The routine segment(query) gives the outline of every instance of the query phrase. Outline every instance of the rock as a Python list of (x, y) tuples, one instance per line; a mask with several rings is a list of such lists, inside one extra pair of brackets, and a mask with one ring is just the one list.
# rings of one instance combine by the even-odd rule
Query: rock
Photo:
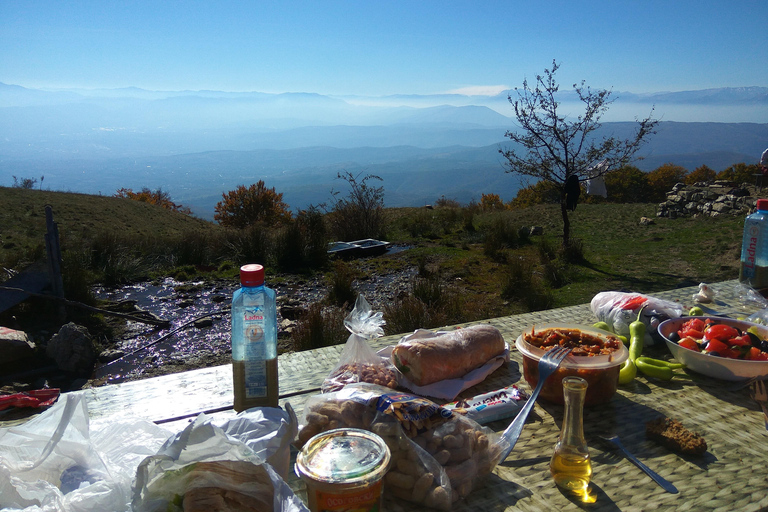
[(101, 352), (98, 357), (98, 361), (103, 364), (111, 362), (115, 360), (119, 359), (125, 355), (125, 351), (118, 349), (108, 349)]
[(543, 227), (541, 226), (532, 226), (530, 229), (529, 234), (530, 236), (543, 235)]
[(646, 226), (648, 225), (655, 224), (654, 220), (644, 216), (645, 217), (641, 217), (639, 222), (641, 226), (642, 225)]
[(12, 329), (0, 326), (0, 354), (2, 354), (2, 364), (23, 360), (34, 356), (35, 348), (35, 344), (30, 340), (25, 332)]
[(205, 317), (207, 318), (202, 318), (195, 321), (193, 325), (194, 325), (194, 327), (199, 329), (204, 328), (211, 327), (213, 324), (213, 319), (209, 317)]
[(52, 359), (61, 370), (79, 375), (91, 375), (97, 358), (92, 338), (87, 329), (71, 322), (61, 327), (57, 334), (52, 337), (47, 346), (46, 355)]
[(177, 307), (184, 309), (185, 308), (190, 307), (194, 305), (194, 300), (192, 299), (183, 299), (177, 302)]
[(749, 188), (745, 186), (737, 188), (727, 182), (717, 181), (711, 184), (699, 183), (692, 185), (676, 184), (671, 191), (667, 193), (666, 201), (658, 205), (656, 216), (673, 219), (679, 217), (705, 216), (716, 217), (724, 214), (731, 215), (747, 215), (754, 210), (756, 203), (756, 198), (752, 196)]

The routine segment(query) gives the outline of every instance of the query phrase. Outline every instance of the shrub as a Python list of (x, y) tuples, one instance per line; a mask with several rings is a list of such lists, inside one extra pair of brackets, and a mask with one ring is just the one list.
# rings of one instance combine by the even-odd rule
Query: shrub
[(435, 207), (446, 208), (459, 208), (461, 205), (457, 200), (453, 199), (447, 199), (444, 195), (435, 202)]
[(729, 167), (723, 171), (717, 174), (716, 179), (720, 180), (731, 181), (737, 184), (747, 183), (750, 184), (754, 183), (754, 174), (759, 173), (759, 166), (756, 164), (737, 163)]
[(484, 211), (488, 211), (501, 210), (505, 209), (505, 205), (498, 194), (488, 193), (490, 194), (482, 194), (481, 199), (481, 207)]
[(302, 351), (340, 344), (346, 342), (349, 332), (344, 325), (344, 319), (347, 313), (342, 309), (334, 306), (325, 307), (319, 302), (312, 303), (299, 320), (291, 336), (294, 350)]
[(510, 217), (503, 215), (495, 215), (481, 225), (481, 232), (483, 239), (484, 254), (488, 257), (497, 260), (503, 260), (502, 250), (519, 247), (520, 243), (519, 235), (520, 231), (519, 227), (513, 224)]
[(160, 188), (154, 191), (144, 186), (139, 192), (135, 192), (131, 189), (125, 188), (118, 189), (114, 196), (121, 198), (125, 198), (159, 206), (166, 209), (188, 215), (192, 215), (190, 209), (172, 201), (169, 193), (165, 192)]
[(384, 326), (385, 334), (389, 335), (410, 332), (420, 328), (429, 328), (432, 324), (432, 316), (427, 305), (415, 297), (409, 295), (390, 304), (384, 307), (383, 315), (386, 322)]
[(355, 176), (347, 172), (343, 174), (338, 174), (336, 178), (345, 180), (350, 185), (350, 190), (347, 196), (339, 198), (339, 192), (332, 192), (335, 199), (327, 217), (329, 222), (331, 234), (338, 240), (349, 241), (370, 238), (384, 238), (386, 229), (383, 198), (385, 193), (383, 187), (374, 187), (369, 184), (370, 179), (382, 181), (380, 177), (370, 174), (359, 180), (360, 174)]
[(666, 193), (673, 188), (674, 185), (685, 181), (687, 174), (687, 170), (683, 167), (667, 163), (648, 173), (647, 178), (650, 189), (650, 197), (644, 198), (643, 202), (656, 202), (663, 201), (666, 197)]
[(262, 179), (246, 188), (243, 184), (235, 190), (223, 194), (223, 200), (216, 204), (214, 219), (225, 227), (244, 228), (258, 223), (271, 224), (277, 224), (286, 222), (292, 217), (287, 205), (282, 201), (283, 193), (276, 193), (274, 188), (268, 189)]
[(709, 183), (715, 180), (716, 174), (714, 170), (705, 165), (702, 165), (690, 173), (685, 177), (685, 183), (691, 185), (701, 182)]
[(329, 303), (335, 306), (342, 307), (349, 310), (355, 304), (358, 294), (353, 285), (355, 275), (351, 266), (342, 260), (334, 260), (333, 269), (330, 276), (328, 299)]
[(608, 198), (611, 202), (622, 203), (637, 203), (648, 202), (652, 193), (650, 185), (648, 181), (648, 175), (635, 166), (625, 166), (617, 170), (608, 172), (604, 176)]
[(556, 184), (546, 180), (542, 180), (534, 184), (519, 190), (515, 198), (509, 204), (511, 208), (526, 208), (538, 204), (558, 204), (560, 201), (560, 191)]
[(535, 311), (550, 308), (554, 303), (554, 298), (551, 292), (544, 287), (535, 277), (535, 266), (528, 260), (521, 257), (513, 259), (508, 266), (508, 273), (503, 277), (501, 295), (504, 298), (517, 301), (524, 305), (530, 311)]

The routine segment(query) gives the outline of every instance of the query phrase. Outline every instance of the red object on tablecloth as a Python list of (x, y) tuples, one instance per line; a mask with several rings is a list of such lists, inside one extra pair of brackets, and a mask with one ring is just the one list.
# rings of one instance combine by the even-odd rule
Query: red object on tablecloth
[(27, 407), (38, 408), (52, 405), (57, 399), (60, 394), (60, 389), (55, 388), (45, 389), (35, 390), (7, 395), (0, 395), (0, 411), (12, 407)]

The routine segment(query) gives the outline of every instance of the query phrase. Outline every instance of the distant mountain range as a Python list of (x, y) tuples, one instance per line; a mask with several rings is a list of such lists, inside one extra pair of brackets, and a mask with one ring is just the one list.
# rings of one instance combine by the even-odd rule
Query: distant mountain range
[[(190, 206), (199, 217), (211, 218), (222, 193), (261, 179), (284, 194), (284, 200), (295, 209), (329, 200), (331, 190), (343, 190), (345, 183), (335, 178), (340, 171), (382, 176), (387, 206), (416, 206), (431, 203), (442, 196), (463, 202), (480, 199), (481, 193), (498, 193), (505, 201), (514, 197), (521, 184), (517, 177), (505, 173), (499, 148), (509, 144), (504, 132), (516, 128), (507, 96), (515, 91), (494, 96), (424, 95), (377, 97), (332, 97), (309, 93), (268, 94), (255, 92), (185, 91), (166, 92), (137, 89), (44, 91), (0, 83), (0, 186), (10, 186), (13, 177), (44, 177), (45, 188), (112, 195), (119, 187), (163, 189), (177, 202)], [(637, 166), (648, 171), (670, 161), (691, 170), (704, 164), (718, 171), (738, 162), (755, 162), (768, 144), (768, 88), (750, 87), (649, 94), (614, 93), (617, 99), (608, 110), (615, 118), (603, 124), (602, 132), (628, 138), (637, 124), (626, 120), (645, 117), (655, 104), (654, 116), (662, 119), (658, 131), (641, 150)], [(686, 112), (711, 122), (680, 122), (674, 118)], [(562, 98), (563, 108), (577, 109), (567, 91)]]

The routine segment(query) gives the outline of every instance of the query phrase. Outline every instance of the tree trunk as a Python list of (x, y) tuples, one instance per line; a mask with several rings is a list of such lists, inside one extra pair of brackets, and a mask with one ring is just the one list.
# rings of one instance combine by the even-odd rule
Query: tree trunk
[(565, 197), (561, 198), (561, 212), (563, 223), (563, 235), (562, 246), (564, 249), (568, 247), (569, 243), (570, 231), (570, 224), (566, 206)]

